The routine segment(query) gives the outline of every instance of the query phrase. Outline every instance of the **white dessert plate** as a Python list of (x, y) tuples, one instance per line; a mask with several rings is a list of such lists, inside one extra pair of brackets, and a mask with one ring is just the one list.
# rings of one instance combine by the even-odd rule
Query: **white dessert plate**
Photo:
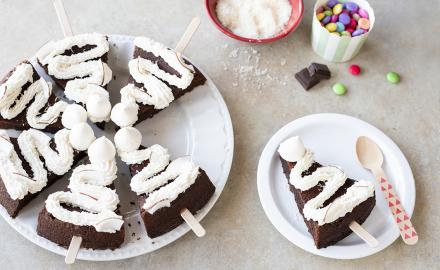
[[(365, 135), (374, 140), (382, 149), (384, 157), (384, 169), (395, 188), (408, 214), (412, 215), (415, 203), (415, 183), (409, 164), (400, 149), (393, 141), (377, 128), (357, 118), (339, 114), (314, 114), (297, 119), (282, 127), (269, 141), (265, 147), (259, 160), (257, 178), (260, 201), (267, 216), (276, 229), (292, 243), (309, 252), (320, 256), (338, 259), (353, 259), (368, 256), (380, 251), (390, 245), (400, 236), (399, 231), (393, 220), (383, 195), (373, 176), (359, 165), (355, 153), (355, 144), (358, 136)], [(320, 250), (315, 247), (312, 236), (308, 232), (306, 226), (294, 200), (294, 196), (289, 190), (287, 179), (283, 173), (277, 150), (280, 143), (292, 136), (300, 136), (306, 148), (311, 149), (314, 153), (316, 161), (323, 164), (341, 166), (349, 177), (358, 180), (362, 179), (373, 181), (376, 185), (376, 205), (370, 215), (362, 226), (379, 240), (379, 244), (375, 249), (370, 247), (353, 233), (335, 245)]]
[[(232, 162), (234, 142), (232, 125), (228, 109), (219, 91), (207, 75), (201, 71), (208, 80), (205, 84), (196, 88), (171, 104), (170, 106), (153, 117), (136, 126), (143, 133), (143, 145), (147, 146), (157, 143), (169, 149), (172, 159), (189, 154), (197, 164), (206, 171), (216, 188), (215, 193), (206, 206), (197, 213), (196, 217), (199, 221), (209, 212), (219, 197), (227, 181)], [(125, 242), (121, 247), (115, 250), (102, 250), (80, 249), (77, 259), (95, 261), (106, 261), (124, 259), (148, 253), (158, 249), (175, 241), (191, 230), (185, 223), (170, 232), (154, 239), (150, 239), (147, 235), (139, 214), (136, 195), (130, 190), (129, 185), (130, 180), (128, 167), (118, 159), (118, 178), (115, 183), (121, 202), (121, 212), (124, 216), (125, 224)], [(11, 219), (4, 208), (0, 206), (0, 213), (7, 222), (17, 231), (32, 242), (50, 251), (65, 256), (67, 250), (36, 234), (38, 214), (41, 210), (48, 195), (58, 190), (65, 189), (70, 175), (66, 175), (42, 193), (21, 211), (17, 218)], [(132, 58), (133, 46), (133, 37), (128, 36), (110, 35), (109, 40), (110, 44), (109, 63), (115, 77), (108, 87), (113, 105), (120, 100), (119, 90), (127, 83), (128, 73), (128, 61)], [(94, 129), (97, 136), (105, 135), (112, 140), (115, 132), (113, 128), (107, 127), (105, 131)], [(37, 71), (42, 75), (42, 68)]]

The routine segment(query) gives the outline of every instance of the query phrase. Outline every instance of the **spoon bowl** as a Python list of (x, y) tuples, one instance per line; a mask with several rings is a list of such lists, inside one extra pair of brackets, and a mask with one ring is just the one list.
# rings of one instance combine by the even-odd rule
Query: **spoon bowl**
[(380, 149), (376, 143), (367, 137), (361, 136), (357, 139), (356, 146), (356, 152), (359, 163), (365, 168), (372, 170), (376, 168), (382, 167), (383, 159), (383, 155)]

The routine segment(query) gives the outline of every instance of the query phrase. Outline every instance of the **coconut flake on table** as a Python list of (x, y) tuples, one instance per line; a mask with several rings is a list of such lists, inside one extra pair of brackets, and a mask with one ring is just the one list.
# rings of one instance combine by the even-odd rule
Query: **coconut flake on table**
[(291, 17), (292, 8), (288, 0), (219, 0), (216, 7), (217, 16), (223, 26), (224, 26), (236, 34), (243, 37), (259, 39), (271, 37), (281, 32)]

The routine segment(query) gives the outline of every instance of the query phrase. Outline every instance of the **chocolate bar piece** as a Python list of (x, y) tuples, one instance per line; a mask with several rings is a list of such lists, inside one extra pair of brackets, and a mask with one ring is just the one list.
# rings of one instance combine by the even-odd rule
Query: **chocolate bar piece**
[(326, 65), (317, 63), (312, 63), (308, 68), (309, 73), (311, 77), (315, 77), (315, 76), (321, 80), (324, 79), (330, 79), (331, 75), (331, 73), (329, 69)]
[(320, 79), (316, 76), (310, 76), (309, 70), (307, 68), (303, 68), (302, 70), (295, 74), (295, 77), (305, 90), (308, 90), (320, 82)]

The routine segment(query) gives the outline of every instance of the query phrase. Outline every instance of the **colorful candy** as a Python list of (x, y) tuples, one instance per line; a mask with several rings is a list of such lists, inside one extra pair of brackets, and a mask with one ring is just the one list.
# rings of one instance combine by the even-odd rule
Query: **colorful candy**
[(335, 32), (337, 28), (337, 25), (334, 23), (329, 23), (324, 27), (330, 32)]
[(364, 18), (360, 18), (358, 21), (358, 24), (361, 29), (368, 30), (370, 27), (370, 23), (368, 19)]
[(347, 25), (349, 24), (351, 20), (349, 15), (347, 13), (343, 13), (341, 14), (340, 14), (338, 19), (340, 23), (341, 22), (343, 25)]
[(353, 37), (359, 36), (365, 33), (366, 32), (362, 29), (359, 29), (355, 30), (352, 34)]
[(337, 95), (344, 95), (346, 92), (346, 88), (344, 84), (340, 83), (335, 83), (337, 84), (334, 84), (332, 88), (333, 92)]
[(349, 70), (350, 73), (355, 76), (359, 75), (361, 73), (361, 69), (358, 65), (352, 64), (354, 65), (350, 65)]
[(368, 12), (364, 9), (360, 8), (358, 11), (359, 16), (363, 18), (369, 18), (369, 16)]
[(395, 84), (399, 83), (400, 79), (400, 77), (398, 73), (391, 71), (392, 72), (388, 72), (386, 76), (388, 81), (391, 83)]
[(345, 29), (344, 23), (343, 25), (341, 22), (336, 22), (336, 31), (339, 33), (343, 32)]
[(368, 12), (364, 9), (360, 8), (357, 3), (338, 0), (328, 0), (325, 4), (319, 7), (316, 11), (316, 16), (320, 23), (324, 27), (331, 33), (343, 36), (353, 37), (361, 35), (368, 32), (370, 29), (371, 25)]

